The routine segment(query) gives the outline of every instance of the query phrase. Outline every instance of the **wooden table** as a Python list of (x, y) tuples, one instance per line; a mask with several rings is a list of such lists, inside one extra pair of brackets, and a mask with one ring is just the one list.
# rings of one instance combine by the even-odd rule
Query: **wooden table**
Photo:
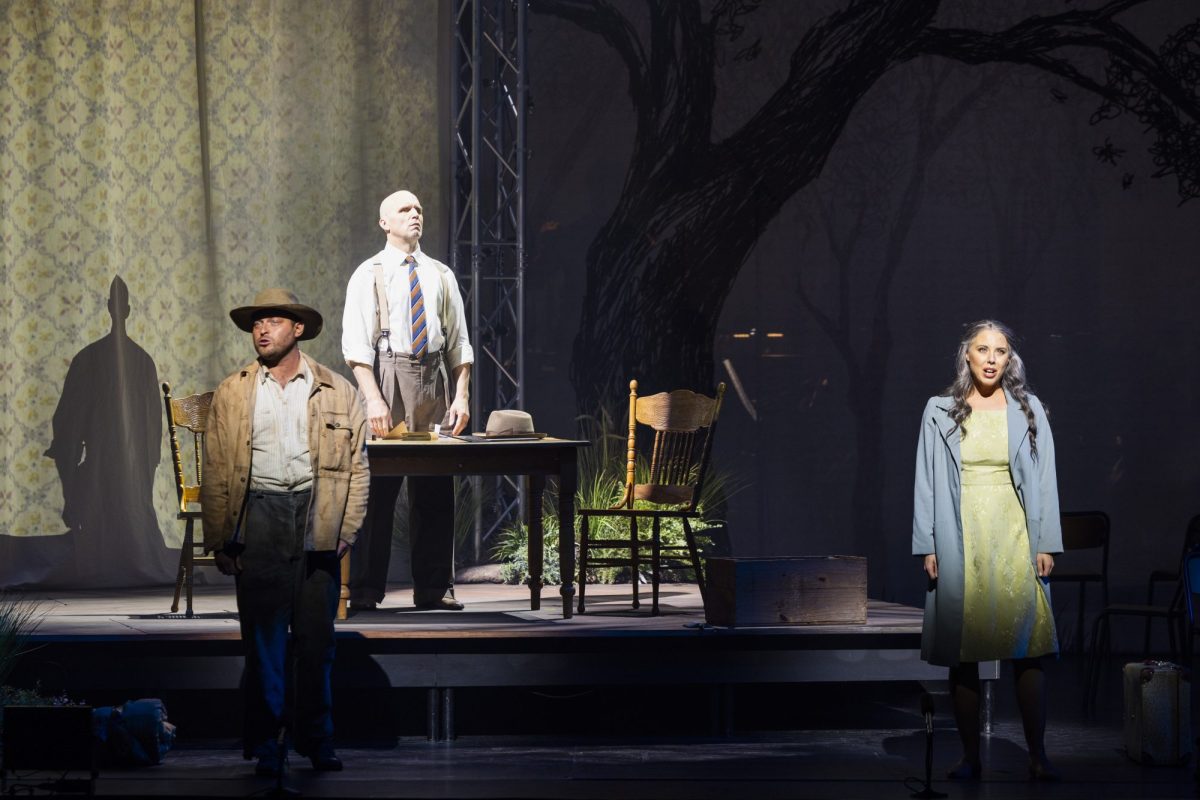
[[(588, 441), (547, 438), (535, 440), (511, 440), (472, 442), (446, 438), (431, 442), (376, 440), (368, 441), (368, 458), (372, 476), (526, 475), (529, 584), (532, 610), (540, 610), (543, 563), (543, 526), (541, 513), (546, 475), (557, 476), (559, 484), (558, 501), (560, 570), (562, 578), (561, 591), (564, 619), (573, 617), (575, 555), (574, 546), (574, 501), (577, 485), (577, 455), (579, 448), (590, 445)], [(349, 591), (346, 580), (349, 556), (343, 560), (343, 583), (338, 615), (343, 620)]]

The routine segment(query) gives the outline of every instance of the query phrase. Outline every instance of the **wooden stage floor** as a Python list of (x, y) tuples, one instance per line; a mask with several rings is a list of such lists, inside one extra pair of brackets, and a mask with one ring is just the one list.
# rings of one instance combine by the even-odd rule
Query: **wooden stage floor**
[[(457, 688), (479, 686), (618, 684), (654, 685), (684, 681), (702, 685), (940, 679), (944, 675), (919, 660), (920, 610), (891, 603), (870, 602), (866, 625), (715, 628), (707, 625), (695, 585), (663, 586), (660, 616), (649, 616), (647, 602), (637, 612), (630, 607), (628, 585), (588, 587), (588, 613), (563, 620), (559, 603), (544, 602), (541, 611), (529, 611), (527, 590), (518, 586), (467, 584), (456, 589), (467, 608), (461, 612), (420, 612), (411, 607), (406, 589), (391, 591), (378, 610), (355, 613), (337, 625), (338, 667), (343, 679), (367, 680), (391, 687)], [(169, 597), (164, 590), (41, 593), (29, 595), (43, 616), (35, 638), (40, 659), (52, 654), (61, 665), (93, 658), (91, 669), (72, 675), (74, 686), (102, 688), (142, 675), (146, 688), (184, 689), (199, 679), (206, 688), (236, 688), (240, 674), (240, 642), (233, 595), (229, 587), (201, 587), (196, 594), (194, 619), (179, 619), (167, 614)]]
[[(922, 774), (925, 736), (918, 708), (921, 684), (936, 689), (945, 675), (915, 659), (921, 614), (914, 608), (872, 602), (867, 626), (707, 629), (694, 586), (664, 586), (662, 616), (628, 608), (628, 586), (589, 587), (589, 613), (563, 621), (554, 586), (543, 592), (543, 611), (530, 612), (524, 587), (469, 583), (458, 588), (465, 612), (415, 612), (402, 588), (390, 593), (382, 608), (339, 623), (335, 694), (337, 741), (348, 770), (336, 775), (316, 775), (294, 755), (286, 783), (306, 795), (330, 797), (823, 798), (906, 796), (915, 788), (907, 779)], [(198, 587), (195, 620), (160, 618), (169, 608), (169, 590), (28, 593), (43, 614), (33, 645), (10, 682), (24, 686), (33, 680), (99, 706), (141, 696), (163, 697), (179, 730), (177, 745), (159, 768), (103, 771), (95, 789), (105, 796), (240, 796), (269, 792), (272, 783), (252, 777), (252, 762), (242, 762), (236, 736), (239, 708), (240, 646), (230, 587)], [(1080, 664), (1067, 657), (1048, 665), (1051, 709), (1048, 745), (1067, 779), (1057, 786), (1028, 783), (1019, 721), (1006, 680), (998, 685), (995, 731), (988, 738), (984, 781), (971, 785), (950, 784), (941, 777), (959, 755), (948, 702), (938, 695), (934, 754), (936, 787), (955, 797), (1186, 797), (1195, 793), (1191, 767), (1149, 769), (1128, 760), (1121, 750), (1120, 690), (1115, 670), (1102, 689), (1098, 717), (1086, 720), (1079, 711)], [(625, 692), (647, 697), (621, 728), (590, 733), (565, 725), (571, 715), (597, 715)], [(712, 723), (661, 733), (651, 723), (680, 714), (668, 701), (694, 691), (714, 711)], [(733, 713), (733, 698), (774, 706), (783, 724)], [(408, 716), (402, 729), (371, 732), (371, 717)], [(520, 719), (557, 716), (563, 724), (541, 733)], [(595, 698), (581, 714), (579, 696)], [(522, 732), (503, 733), (506, 720)], [(504, 693), (518, 700), (503, 706)]]
[[(629, 585), (589, 585), (587, 589), (587, 613), (563, 620), (557, 586), (544, 587), (541, 610), (531, 612), (527, 587), (475, 582), (456, 586), (456, 595), (467, 606), (464, 612), (432, 612), (413, 609), (409, 589), (394, 585), (376, 611), (355, 612), (337, 624), (338, 634), (377, 638), (417, 636), (524, 636), (599, 635), (620, 633), (667, 634), (691, 630), (704, 623), (702, 602), (695, 584), (664, 584), (661, 588), (661, 615), (649, 616), (649, 586), (640, 588), (641, 609), (633, 610)], [(97, 636), (138, 637), (237, 638), (238, 629), (232, 585), (196, 586), (193, 619), (169, 613), (171, 594), (169, 587), (120, 590), (38, 590), (19, 594), (21, 598), (38, 606), (42, 621), (38, 630), (39, 637)], [(921, 610), (890, 603), (871, 601), (866, 626), (786, 626), (747, 628), (742, 632), (802, 634), (920, 634)]]
[[(919, 657), (920, 610), (895, 604), (871, 602), (866, 625), (717, 628), (706, 625), (701, 600), (694, 584), (663, 586), (660, 616), (631, 608), (629, 586), (589, 586), (587, 613), (563, 620), (560, 604), (544, 602), (542, 610), (530, 612), (528, 590), (519, 586), (468, 584), (456, 588), (465, 612), (419, 612), (411, 606), (407, 589), (392, 591), (377, 610), (355, 613), (337, 625), (338, 650), (333, 677), (335, 693), (368, 702), (401, 691), (425, 693), (420, 729), (431, 740), (453, 739), (476, 706), (493, 704), (496, 690), (564, 690), (602, 686), (654, 691), (685, 686), (701, 698), (703, 729), (718, 733), (734, 729), (739, 687), (829, 683), (943, 680), (945, 671), (925, 664)], [(112, 704), (133, 696), (169, 699), (193, 728), (210, 735), (236, 730), (236, 723), (205, 713), (214, 692), (234, 697), (242, 678), (243, 657), (231, 586), (199, 588), (192, 620), (170, 615), (167, 590), (45, 592), (27, 596), (41, 614), (31, 653), (20, 659), (16, 679), (98, 704)], [(414, 716), (393, 708), (383, 714)]]

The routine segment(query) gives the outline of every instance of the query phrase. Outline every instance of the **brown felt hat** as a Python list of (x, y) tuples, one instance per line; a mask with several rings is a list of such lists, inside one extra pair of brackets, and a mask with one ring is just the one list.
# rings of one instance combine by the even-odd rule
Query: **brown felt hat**
[(533, 433), (534, 429), (532, 418), (530, 414), (522, 410), (502, 409), (492, 411), (489, 415), (486, 427), (486, 434), (495, 436), (514, 435)]
[(255, 318), (274, 313), (296, 319), (305, 325), (304, 331), (298, 338), (302, 340), (314, 339), (321, 331), (323, 326), (323, 319), (320, 313), (311, 307), (301, 304), (294, 293), (286, 289), (276, 287), (265, 289), (257, 294), (252, 305), (235, 308), (230, 311), (230, 317), (239, 328), (247, 332), (252, 332)]
[(522, 439), (532, 438), (537, 439), (544, 438), (547, 434), (535, 432), (531, 415), (523, 410), (505, 409), (493, 410), (489, 415), (486, 428), (486, 432), (481, 435), (485, 438), (490, 439), (517, 438)]

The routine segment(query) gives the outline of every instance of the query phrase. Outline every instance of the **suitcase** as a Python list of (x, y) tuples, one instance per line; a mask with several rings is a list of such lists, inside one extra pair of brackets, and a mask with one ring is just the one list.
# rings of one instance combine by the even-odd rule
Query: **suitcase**
[(1190, 709), (1190, 677), (1185, 669), (1175, 664), (1159, 661), (1127, 663), (1124, 668), (1124, 740), (1127, 753), (1134, 761), (1151, 765), (1178, 765), (1190, 759), (1192, 748)]

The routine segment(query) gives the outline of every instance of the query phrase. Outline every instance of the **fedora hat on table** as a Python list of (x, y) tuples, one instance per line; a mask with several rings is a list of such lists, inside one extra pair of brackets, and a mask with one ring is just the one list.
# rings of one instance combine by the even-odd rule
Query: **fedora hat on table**
[(482, 435), (486, 438), (543, 438), (547, 434), (535, 432), (531, 415), (525, 411), (512, 409), (499, 409), (492, 411), (489, 415), (485, 431)]

